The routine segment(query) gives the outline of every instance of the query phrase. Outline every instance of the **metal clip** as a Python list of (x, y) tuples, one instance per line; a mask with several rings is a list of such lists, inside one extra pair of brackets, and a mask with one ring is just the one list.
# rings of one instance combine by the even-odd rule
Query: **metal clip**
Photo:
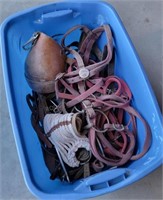
[(105, 154), (99, 139), (98, 140), (98, 136), (96, 139), (101, 153), (103, 157), (104, 156), (105, 158)]
[(66, 74), (64, 73), (58, 73), (56, 76), (55, 81), (60, 80), (58, 79), (64, 78), (62, 77)]
[(36, 43), (38, 39), (39, 35), (40, 37), (40, 32), (35, 32), (32, 36), (22, 47), (24, 50), (28, 50), (32, 48)]

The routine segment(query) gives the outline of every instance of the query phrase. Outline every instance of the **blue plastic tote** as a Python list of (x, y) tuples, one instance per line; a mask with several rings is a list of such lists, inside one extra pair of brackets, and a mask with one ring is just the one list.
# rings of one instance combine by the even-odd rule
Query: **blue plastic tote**
[[(146, 74), (127, 33), (119, 17), (113, 7), (104, 2), (93, 2), (95, 1), (82, 2), (78, 1), (72, 2), (65, 1), (41, 6), (29, 9), (15, 14), (7, 18), (1, 26), (1, 47), (5, 87), (6, 91), (9, 110), (15, 139), (22, 169), (26, 184), (31, 192), (37, 197), (41, 199), (72, 199), (79, 199), (92, 197), (111, 192), (128, 185), (138, 180), (148, 174), (161, 165), (163, 154), (162, 156), (163, 135), (160, 111)], [(28, 52), (22, 49), (23, 45), (35, 31), (41, 31), (49, 35), (64, 34), (68, 29), (77, 24), (83, 24), (88, 26), (94, 28), (103, 24), (109, 24), (113, 33), (115, 52), (115, 74), (126, 81), (130, 88), (133, 94), (133, 99), (132, 104), (135, 108), (146, 120), (150, 126), (152, 133), (152, 142), (151, 147), (147, 154), (137, 161), (129, 162), (125, 167), (104, 171), (71, 184), (67, 183), (63, 183), (58, 180), (52, 181), (49, 178), (49, 173), (44, 163), (42, 153), (38, 139), (31, 125), (30, 118), (30, 111), (25, 100), (27, 94), (31, 92), (24, 76), (24, 63)], [(138, 145), (140, 150), (144, 141), (144, 129), (138, 120)], [(70, 40), (76, 36), (72, 34)]]

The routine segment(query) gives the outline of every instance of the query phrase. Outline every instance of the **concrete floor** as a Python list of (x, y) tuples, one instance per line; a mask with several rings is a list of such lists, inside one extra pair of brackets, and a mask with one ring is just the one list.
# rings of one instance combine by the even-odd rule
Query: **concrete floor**
[[(147, 1), (143, 0), (127, 1), (123, 0), (115, 1), (109, 1), (115, 8), (121, 17), (126, 28), (137, 50), (146, 72), (148, 76), (161, 109), (162, 106), (162, 71), (163, 51), (162, 47), (163, 23), (162, 17), (163, 11), (163, 1), (155, 0)], [(18, 158), (10, 121), (6, 100), (3, 78), (1, 66), (0, 67), (0, 138), (0, 200), (32, 200), (36, 199), (28, 190), (24, 182)], [(162, 168), (160, 167), (152, 173), (141, 180), (127, 187), (112, 193), (93, 199), (99, 199), (104, 200), (108, 199), (112, 200), (119, 199), (163, 199), (162, 184)], [(36, 5), (54, 1), (48, 0), (37, 0), (33, 1), (21, 0), (12, 0), (8, 1), (4, 0), (0, 0), (0, 23), (9, 15), (17, 11)]]

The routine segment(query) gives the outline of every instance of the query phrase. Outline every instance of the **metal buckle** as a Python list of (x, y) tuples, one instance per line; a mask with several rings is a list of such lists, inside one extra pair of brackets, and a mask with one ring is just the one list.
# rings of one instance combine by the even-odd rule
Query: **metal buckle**
[[(109, 124), (109, 120), (106, 114), (102, 111), (98, 109), (93, 109), (96, 111), (94, 112), (99, 112), (100, 113), (105, 117), (108, 124)], [(108, 129), (99, 130), (97, 129), (93, 126), (93, 127), (97, 132), (101, 132), (102, 133), (107, 131)]]
[(123, 131), (125, 129), (123, 124), (115, 124), (113, 123), (112, 125), (114, 129), (115, 130), (119, 132)]
[(58, 112), (56, 113), (61, 113), (59, 109), (57, 104), (52, 100), (49, 101), (53, 104), (53, 105), (49, 107), (49, 110), (54, 112), (54, 113)]

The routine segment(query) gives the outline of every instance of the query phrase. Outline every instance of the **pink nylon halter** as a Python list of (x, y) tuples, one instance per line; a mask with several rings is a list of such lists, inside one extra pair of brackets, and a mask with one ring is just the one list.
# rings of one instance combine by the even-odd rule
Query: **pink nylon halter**
[[(108, 166), (119, 166), (123, 165), (130, 160), (135, 160), (141, 158), (149, 149), (151, 141), (151, 136), (150, 127), (143, 118), (130, 104), (132, 97), (131, 91), (125, 82), (117, 76), (100, 77), (100, 73), (112, 59), (112, 51), (113, 47), (112, 42), (112, 36), (110, 28), (108, 25), (104, 25), (91, 31), (86, 26), (76, 26), (69, 30), (64, 36), (61, 43), (63, 48), (68, 52), (74, 56), (69, 65), (67, 70), (64, 74), (60, 74), (56, 80), (55, 85), (55, 89), (57, 98), (64, 102), (64, 112), (67, 112), (67, 110), (80, 105), (81, 109), (85, 112), (87, 121), (88, 135), (92, 152), (97, 160), (92, 163), (93, 168), (97, 171), (104, 167), (104, 163)], [(97, 63), (96, 63), (90, 59), (90, 53), (95, 41), (105, 32), (107, 43), (106, 47), (107, 51), (106, 58)], [(65, 39), (70, 33), (79, 28), (83, 30), (86, 35), (80, 47), (78, 52), (65, 45)], [(145, 132), (144, 137), (144, 145), (142, 151), (135, 155), (135, 149), (137, 137), (137, 131), (136, 118), (140, 120), (143, 123)], [(90, 76), (83, 80), (80, 76), (80, 70), (86, 69)], [(128, 115), (129, 121), (124, 120), (124, 115)], [(116, 86), (113, 91), (110, 89), (112, 85)], [(64, 90), (60, 88), (65, 88)]]

